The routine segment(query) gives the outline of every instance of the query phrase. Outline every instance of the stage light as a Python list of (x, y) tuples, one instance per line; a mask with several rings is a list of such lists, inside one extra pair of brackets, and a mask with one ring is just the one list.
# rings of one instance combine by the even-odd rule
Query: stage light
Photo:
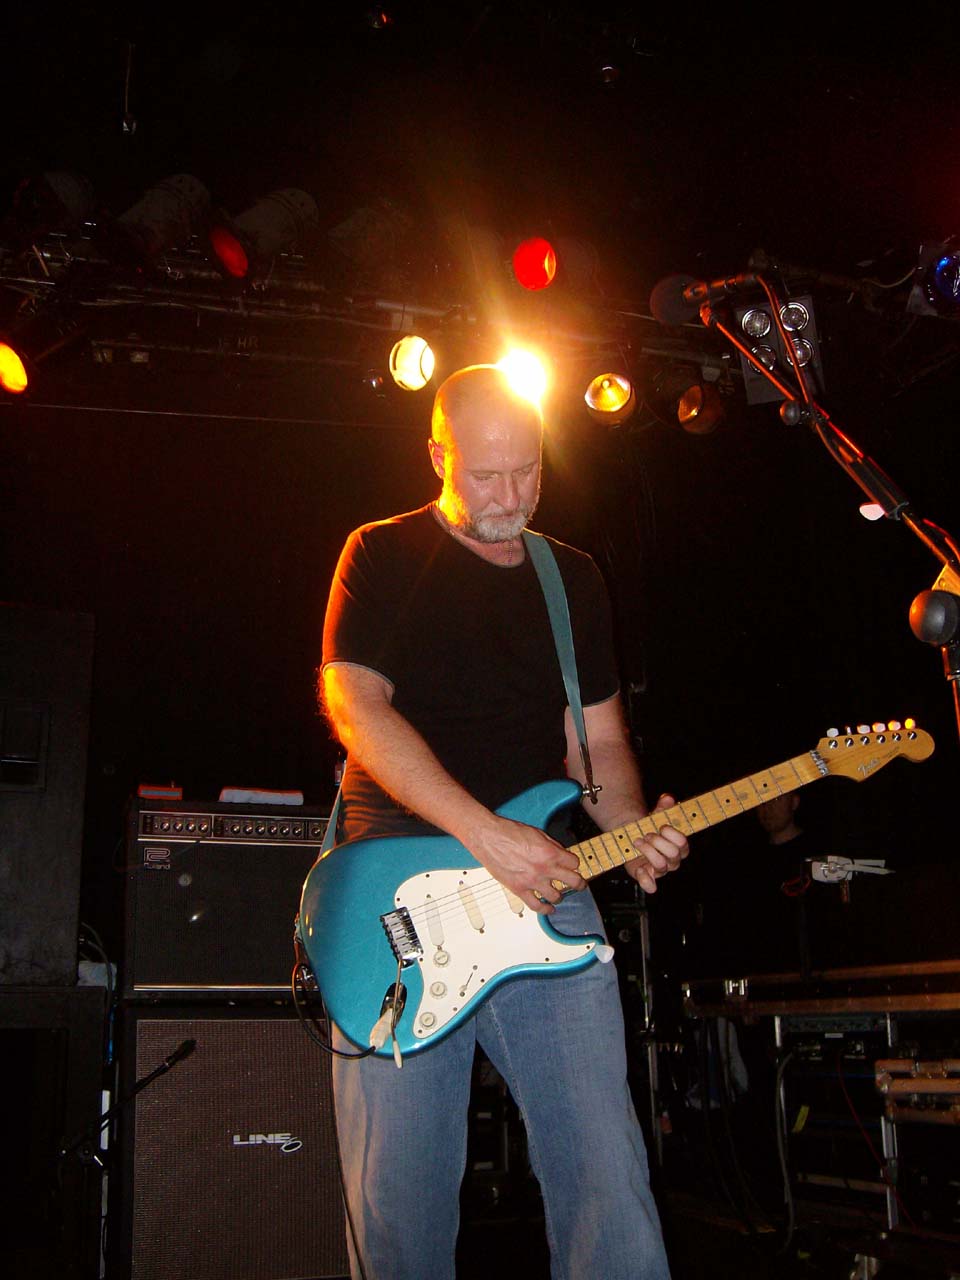
[(234, 219), (220, 215), (211, 225), (208, 237), (215, 255), (227, 274), (237, 279), (244, 279), (251, 269), (267, 265), (279, 254), (293, 249), (305, 233), (319, 226), (319, 211), (315, 200), (307, 193), (297, 189), (284, 189), (273, 192)]
[(531, 291), (542, 290), (551, 284), (557, 272), (557, 254), (551, 243), (542, 237), (535, 237), (522, 241), (514, 251), (512, 259), (513, 271), (518, 283), (524, 288)]
[(0, 335), (0, 389), (12, 395), (21, 395), (29, 389), (39, 364), (57, 351), (85, 336), (86, 328), (81, 322), (57, 306), (48, 310), (39, 312), (21, 321)]
[(15, 191), (13, 201), (13, 218), (16, 229), (21, 237), (36, 238), (51, 232), (62, 232), (78, 225), (93, 212), (95, 202), (93, 188), (89, 180), (81, 175), (67, 171), (48, 171), (23, 179)]
[(532, 352), (518, 348), (510, 351), (497, 362), (497, 367), (506, 375), (509, 385), (516, 394), (540, 406), (546, 391), (549, 376), (542, 361)]
[(702, 382), (692, 384), (682, 392), (677, 403), (677, 420), (684, 430), (692, 434), (707, 434), (715, 430), (724, 417), (724, 406), (720, 393), (715, 384)]
[(772, 320), (768, 311), (760, 308), (751, 308), (742, 317), (741, 326), (745, 335), (751, 339), (760, 339), (764, 337), (770, 332), (772, 325)]
[(216, 257), (227, 274), (236, 279), (245, 279), (249, 269), (249, 256), (241, 238), (224, 223), (217, 223), (210, 228), (209, 241)]
[(29, 379), (23, 362), (17, 351), (5, 342), (0, 342), (0, 386), (5, 391), (11, 394), (20, 394), (27, 389)]
[(713, 431), (725, 415), (720, 390), (714, 382), (707, 380), (703, 367), (691, 359), (670, 360), (663, 364), (651, 360), (640, 365), (641, 384), (638, 390), (643, 404), (650, 414), (666, 427), (675, 430), (679, 427), (690, 434), (703, 435)]
[(811, 344), (807, 339), (801, 338), (792, 338), (792, 344), (796, 363), (802, 368), (808, 365), (813, 360), (813, 348)]
[(592, 379), (583, 396), (590, 416), (599, 422), (609, 425), (618, 425), (628, 419), (636, 411), (637, 399), (635, 388), (632, 382), (624, 373), (608, 372), (599, 375)]
[(417, 252), (411, 240), (418, 221), (404, 204), (385, 197), (376, 197), (367, 204), (353, 209), (346, 218), (326, 232), (326, 242), (349, 268), (349, 289), (394, 291), (403, 288), (412, 255)]
[(578, 238), (566, 236), (548, 240), (540, 236), (526, 239), (516, 247), (512, 257), (513, 274), (518, 283), (529, 291), (543, 290), (552, 285), (573, 293), (596, 293), (599, 289), (599, 256), (594, 244)]
[[(790, 382), (795, 378), (794, 364), (775, 323), (772, 309), (766, 304), (753, 303), (733, 309), (745, 343), (755, 357), (771, 371), (788, 375)], [(819, 341), (812, 299), (808, 296), (788, 299), (780, 308), (779, 317), (801, 368), (810, 369), (815, 394), (822, 393), (824, 384)], [(744, 356), (739, 356), (747, 402), (752, 404), (782, 400), (783, 396)]]
[(907, 302), (907, 310), (915, 313), (941, 316), (945, 318), (960, 318), (960, 238), (953, 236), (943, 241), (922, 244), (913, 284)]
[(404, 390), (419, 391), (432, 379), (435, 368), (435, 355), (427, 340), (418, 335), (406, 335), (394, 344), (389, 357), (389, 371), (396, 384)]
[(808, 310), (801, 302), (791, 301), (780, 308), (780, 316), (784, 329), (791, 333), (802, 332), (809, 323), (810, 315)]
[(142, 198), (105, 230), (108, 251), (122, 261), (140, 266), (149, 265), (169, 248), (182, 247), (206, 222), (210, 206), (210, 193), (197, 179), (189, 175), (180, 174), (166, 178), (148, 191)]

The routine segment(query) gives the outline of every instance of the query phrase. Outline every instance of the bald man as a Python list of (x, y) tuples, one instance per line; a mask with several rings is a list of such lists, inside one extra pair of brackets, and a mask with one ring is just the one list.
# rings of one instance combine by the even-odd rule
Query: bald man
[[(326, 713), (347, 754), (339, 840), (395, 834), (453, 836), (531, 911), (551, 915), (553, 926), (568, 935), (603, 932), (597, 909), (577, 870), (569, 817), (546, 832), (500, 816), (496, 808), (531, 786), (565, 775), (584, 782), (578, 744), (541, 587), (522, 540), (539, 498), (542, 424), (537, 409), (512, 392), (499, 369), (479, 365), (452, 375), (436, 393), (428, 448), (442, 491), (428, 507), (357, 529), (346, 542), (331, 588), (324, 631), (321, 693)], [(558, 980), (531, 976), (501, 985), (458, 1030), (405, 1061), (401, 1072), (387, 1058), (335, 1059), (334, 1090), (352, 1235), (352, 1267), (356, 1280), (453, 1280), (460, 1184), (464, 1170), (471, 1071), (477, 1042), (507, 1082), (525, 1120), (530, 1158), (542, 1188), (553, 1276), (574, 1280), (659, 1280), (669, 1275), (641, 1136), (628, 1089), (618, 986), (613, 965), (594, 965)], [(589, 815), (605, 830), (634, 821), (648, 811), (621, 710), (608, 603), (600, 575), (589, 556), (551, 540), (567, 595), (594, 777), (604, 788)], [(686, 838), (668, 826), (636, 846), (644, 856), (626, 867), (647, 893), (688, 854)]]

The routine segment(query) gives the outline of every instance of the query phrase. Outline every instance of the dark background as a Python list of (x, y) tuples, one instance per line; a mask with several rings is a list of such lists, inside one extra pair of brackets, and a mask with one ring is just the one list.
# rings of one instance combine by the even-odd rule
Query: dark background
[[(121, 212), (167, 172), (196, 173), (225, 207), (239, 211), (274, 186), (298, 186), (315, 194), (325, 231), (371, 200), (389, 200), (410, 211), (423, 290), (440, 287), (429, 231), (453, 213), (504, 229), (582, 236), (598, 247), (609, 306), (645, 315), (651, 286), (677, 270), (705, 278), (742, 271), (758, 246), (819, 271), (875, 282), (868, 290), (816, 287), (827, 405), (837, 422), (906, 490), (916, 512), (957, 533), (958, 322), (906, 312), (906, 288), (920, 245), (960, 230), (955, 156), (960, 137), (950, 7), (918, 4), (883, 20), (816, 4), (792, 9), (790, 29), (760, 5), (733, 17), (697, 7), (654, 14), (641, 5), (453, 5), (438, 16), (410, 4), (382, 11), (363, 5), (287, 5), (268, 13), (174, 5), (157, 12), (110, 5), (38, 6), (5, 18), (3, 195), (8, 203), (23, 175), (56, 167), (87, 172), (105, 209)], [(429, 501), (435, 490), (425, 448), (430, 394), (372, 396), (356, 374), (170, 357), (147, 368), (94, 368), (82, 353), (48, 364), (42, 394), (0, 406), (2, 599), (95, 615), (97, 632), (84, 844), (83, 916), (113, 945), (118, 941), (124, 805), (139, 783), (177, 783), (192, 800), (214, 799), (225, 784), (301, 790), (313, 805), (330, 802), (336, 750), (315, 708), (313, 689), (326, 590), (343, 538), (355, 524)], [(957, 733), (938, 651), (915, 640), (906, 619), (913, 596), (932, 585), (940, 565), (902, 524), (860, 518), (861, 493), (806, 428), (784, 427), (773, 405), (747, 405), (739, 383), (718, 431), (700, 438), (682, 433), (650, 404), (621, 429), (598, 428), (572, 400), (552, 404), (539, 528), (592, 551), (607, 578), (615, 604), (625, 693), (651, 791), (687, 796), (810, 749), (828, 727), (912, 716), (937, 739), (935, 758), (916, 768), (899, 761), (863, 786), (831, 780), (802, 803), (827, 852), (887, 858), (899, 873), (859, 894), (893, 959), (948, 954), (953, 941), (943, 884), (952, 884)], [(684, 872), (663, 889), (662, 919), (691, 920), (699, 903), (749, 898), (737, 851), (756, 834), (750, 818), (703, 838)], [(135, 46), (129, 104), (137, 131), (122, 130), (128, 42)], [(852, 929), (848, 961), (879, 952), (858, 942)]]

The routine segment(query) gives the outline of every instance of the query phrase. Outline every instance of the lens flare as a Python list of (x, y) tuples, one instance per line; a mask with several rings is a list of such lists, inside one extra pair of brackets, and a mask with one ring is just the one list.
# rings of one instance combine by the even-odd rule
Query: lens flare
[(506, 376), (511, 387), (515, 393), (539, 406), (546, 392), (548, 379), (546, 368), (540, 359), (530, 351), (519, 349), (512, 349), (496, 365)]

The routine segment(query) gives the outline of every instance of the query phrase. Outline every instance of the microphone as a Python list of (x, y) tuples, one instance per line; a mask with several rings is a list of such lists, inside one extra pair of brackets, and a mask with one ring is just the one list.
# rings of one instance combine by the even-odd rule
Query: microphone
[(187, 1039), (179, 1044), (167, 1058), (163, 1062), (161, 1066), (162, 1071), (168, 1070), (194, 1052), (197, 1043), (195, 1039)]
[(649, 303), (651, 312), (656, 320), (663, 325), (674, 326), (682, 325), (695, 317), (703, 303), (720, 299), (744, 290), (755, 289), (759, 284), (759, 276), (749, 273), (742, 273), (708, 282), (698, 280), (686, 275), (675, 275), (664, 278), (655, 285), (651, 293)]

